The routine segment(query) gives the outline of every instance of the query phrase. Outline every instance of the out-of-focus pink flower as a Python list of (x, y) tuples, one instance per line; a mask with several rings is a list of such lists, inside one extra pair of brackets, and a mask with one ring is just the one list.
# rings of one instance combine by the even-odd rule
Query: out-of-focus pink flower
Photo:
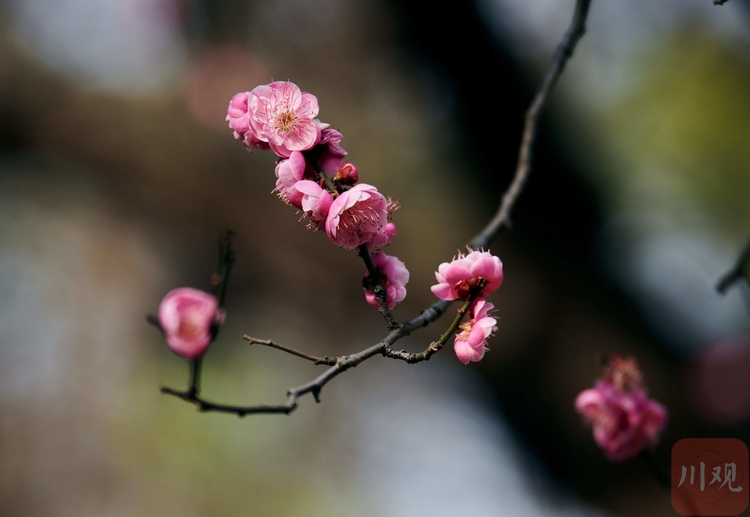
[(440, 263), (436, 277), (438, 284), (431, 287), (432, 292), (439, 298), (446, 300), (458, 300), (467, 301), (470, 297), (472, 288), (476, 287), (482, 279), (488, 282), (480, 295), (484, 297), (499, 288), (503, 280), (503, 270), (502, 263), (499, 258), (483, 251), (473, 251), (465, 256), (461, 253), (449, 263)]
[(277, 164), (275, 171), (277, 179), (275, 191), (277, 192), (281, 200), (292, 205), (299, 209), (302, 209), (302, 202), (303, 194), (296, 189), (296, 184), (304, 179), (306, 163), (303, 153), (294, 151), (288, 159), (282, 160)]
[(256, 87), (250, 93), (249, 99), (250, 129), (257, 139), (268, 143), (273, 151), (278, 155), (285, 158), (290, 156), (292, 152), (312, 149), (320, 141), (321, 129), (315, 119), (319, 110), (317, 98), (311, 94), (302, 92), (294, 83), (278, 81), (269, 84)]
[(301, 207), (305, 214), (310, 220), (311, 226), (317, 229), (323, 229), (333, 200), (331, 194), (317, 183), (309, 180), (303, 180), (296, 183), (294, 187), (298, 192), (302, 193)]
[(390, 244), (393, 238), (397, 232), (397, 228), (395, 224), (390, 221), (383, 229), (383, 230), (373, 236), (371, 240), (367, 244), (368, 250), (376, 249), (381, 248)]
[(467, 321), (460, 326), (461, 332), (456, 335), (454, 342), (454, 350), (459, 360), (464, 364), (480, 361), (484, 356), (488, 339), (495, 330), (497, 330), (495, 318), (488, 316), (489, 312), (494, 309), (494, 305), (482, 299), (478, 299), (472, 305), (469, 310)]
[(342, 193), (332, 203), (325, 226), (327, 234), (334, 243), (343, 248), (352, 249), (368, 242), (384, 228), (388, 222), (388, 201), (374, 186), (366, 184), (359, 184)]
[(644, 449), (655, 446), (666, 425), (668, 415), (665, 407), (659, 403), (650, 399), (642, 383), (642, 376), (634, 360), (615, 357), (608, 367), (604, 377), (596, 382), (595, 388), (582, 391), (575, 400), (575, 407), (593, 427), (593, 437), (608, 459), (614, 461), (622, 461), (637, 457)]
[(318, 149), (320, 149), (320, 153), (318, 161), (323, 171), (330, 175), (336, 173), (342, 165), (343, 160), (347, 153), (340, 145), (343, 136), (338, 130), (328, 127), (328, 125), (320, 123), (319, 127), (321, 127), (320, 140), (318, 144)]
[(227, 112), (226, 120), (229, 122), (229, 126), (234, 132), (235, 139), (241, 141), (248, 147), (266, 150), (270, 148), (268, 143), (260, 140), (256, 137), (250, 129), (250, 119), (248, 103), (250, 92), (240, 92), (231, 99)]
[(212, 340), (212, 326), (222, 324), (224, 317), (224, 311), (219, 309), (217, 299), (208, 293), (188, 287), (173, 289), (164, 298), (159, 307), (158, 319), (170, 349), (177, 354), (190, 360), (194, 360), (201, 357), (206, 351)]
[[(379, 251), (371, 256), (373, 264), (377, 269), (380, 276), (381, 283), (385, 287), (387, 295), (387, 305), (389, 309), (393, 309), (397, 303), (401, 302), (406, 297), (406, 292), (405, 285), (408, 283), (410, 275), (403, 262), (396, 257), (387, 255)], [(364, 291), (367, 303), (374, 307), (378, 308), (379, 304), (377, 298), (372, 290), (365, 288)], [(364, 278), (369, 278), (369, 272), (365, 272)]]

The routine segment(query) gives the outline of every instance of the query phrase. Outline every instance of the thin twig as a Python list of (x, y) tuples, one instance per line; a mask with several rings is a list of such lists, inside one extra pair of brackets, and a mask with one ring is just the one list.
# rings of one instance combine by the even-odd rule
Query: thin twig
[(748, 242), (742, 251), (733, 267), (721, 277), (717, 285), (717, 290), (722, 294), (726, 294), (727, 290), (737, 281), (743, 278), (743, 276), (750, 286), (750, 242)]
[(577, 0), (571, 25), (557, 49), (554, 57), (531, 104), (527, 110), (518, 161), (513, 181), (502, 197), (500, 206), (490, 223), (472, 240), (471, 247), (475, 249), (487, 248), (490, 244), (504, 228), (511, 228), (510, 214), (524, 187), (531, 169), (534, 144), (538, 130), (540, 113), (546, 104), (567, 62), (572, 55), (576, 45), (585, 32), (585, 24), (589, 9), (591, 0)]
[(234, 231), (228, 230), (220, 236), (218, 243), (218, 258), (217, 273), (211, 276), (211, 282), (214, 287), (215, 295), (219, 303), (219, 307), (224, 307), (231, 270), (235, 262), (235, 255), (232, 246), (234, 238)]
[(270, 406), (263, 404), (255, 406), (237, 406), (214, 403), (201, 398), (196, 395), (191, 396), (190, 392), (184, 392), (165, 387), (161, 387), (161, 393), (171, 395), (181, 399), (187, 402), (195, 404), (197, 409), (202, 412), (221, 412), (235, 414), (240, 417), (243, 417), (250, 414), (267, 413), (280, 413), (287, 414), (296, 409), (296, 401), (283, 405)]
[(200, 392), (200, 385), (202, 362), (202, 358), (199, 358), (189, 362), (189, 384), (188, 395), (192, 397), (197, 397)]
[(657, 482), (664, 487), (669, 488), (671, 485), (671, 477), (670, 472), (661, 465), (652, 450), (647, 449), (642, 452), (640, 456), (652, 472)]
[(327, 365), (332, 366), (336, 364), (337, 359), (335, 357), (323, 356), (325, 357), (314, 356), (276, 343), (270, 340), (266, 340), (255, 338), (244, 334), (243, 338), (251, 344), (257, 344), (267, 346), (313, 362), (315, 365)]
[[(516, 201), (523, 189), (531, 167), (534, 140), (538, 129), (538, 118), (577, 43), (585, 31), (585, 24), (591, 0), (577, 0), (572, 22), (561, 43), (527, 112), (517, 168), (513, 181), (503, 196), (497, 213), (484, 229), (475, 237), (471, 244), (473, 248), (486, 248), (505, 227), (510, 227), (510, 214)], [(274, 406), (263, 405), (246, 407), (220, 405), (211, 403), (196, 397), (190, 398), (183, 392), (162, 388), (162, 392), (196, 404), (200, 411), (219, 411), (233, 413), (241, 417), (249, 414), (268, 413), (281, 413), (288, 414), (296, 409), (299, 398), (308, 393), (312, 394), (316, 402), (320, 402), (320, 392), (325, 385), (340, 374), (374, 356), (379, 355), (411, 362), (412, 354), (392, 351), (392, 345), (421, 327), (425, 327), (444, 314), (451, 302), (441, 300), (426, 309), (417, 317), (392, 329), (381, 341), (357, 353), (337, 357), (333, 365), (311, 381), (288, 391), (286, 404)], [(429, 348), (422, 353), (428, 359)], [(455, 327), (445, 340), (453, 334)]]

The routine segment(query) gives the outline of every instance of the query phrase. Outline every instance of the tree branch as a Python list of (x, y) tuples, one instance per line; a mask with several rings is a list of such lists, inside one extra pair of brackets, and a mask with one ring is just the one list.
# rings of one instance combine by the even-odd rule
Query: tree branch
[[(280, 413), (289, 414), (297, 408), (299, 398), (309, 393), (319, 402), (321, 389), (335, 377), (374, 356), (379, 355), (412, 363), (428, 360), (450, 337), (458, 327), (471, 301), (464, 303), (453, 323), (439, 341), (430, 345), (425, 351), (415, 354), (392, 350), (393, 344), (420, 328), (425, 327), (439, 318), (447, 309), (451, 302), (441, 300), (421, 312), (419, 316), (405, 323), (399, 323), (393, 328), (389, 322), (390, 332), (382, 340), (366, 349), (356, 353), (337, 357), (331, 367), (311, 381), (288, 391), (286, 404), (273, 406), (263, 405), (244, 407), (215, 404), (183, 392), (162, 388), (162, 392), (195, 404), (200, 411), (216, 411), (234, 413), (241, 417), (249, 414), (268, 413)], [(524, 187), (531, 168), (534, 141), (538, 130), (539, 117), (577, 43), (583, 35), (591, 0), (577, 0), (571, 24), (560, 45), (526, 114), (523, 134), (518, 163), (513, 181), (502, 197), (498, 211), (490, 222), (472, 241), (471, 248), (486, 248), (504, 228), (510, 228), (510, 214)], [(334, 360), (330, 358), (318, 358), (268, 341), (251, 338), (256, 343), (266, 345), (309, 360)], [(374, 272), (368, 264), (369, 276), (374, 277)]]
[(572, 55), (576, 45), (585, 32), (585, 25), (591, 0), (577, 0), (571, 24), (557, 49), (554, 57), (526, 113), (523, 133), (515, 175), (511, 184), (502, 197), (498, 211), (485, 229), (480, 232), (472, 241), (471, 247), (475, 249), (487, 248), (502, 230), (511, 227), (510, 214), (524, 187), (531, 169), (533, 154), (533, 148), (538, 130), (539, 117), (568, 61)]
[(734, 266), (720, 278), (716, 288), (722, 294), (726, 294), (727, 290), (737, 281), (743, 278), (750, 284), (750, 242), (748, 242), (740, 254)]
[(328, 357), (330, 356), (321, 357), (310, 355), (297, 350), (276, 343), (270, 340), (266, 340), (255, 338), (244, 334), (243, 338), (251, 344), (258, 344), (270, 347), (313, 362), (314, 364), (318, 365), (322, 364), (331, 366), (336, 364), (336, 358)]
[(728, 1), (729, 0), (714, 0), (713, 3), (715, 5), (722, 5)]

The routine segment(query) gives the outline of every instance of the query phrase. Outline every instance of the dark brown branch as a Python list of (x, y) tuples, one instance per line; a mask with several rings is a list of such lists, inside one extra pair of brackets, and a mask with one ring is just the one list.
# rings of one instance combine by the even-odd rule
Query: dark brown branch
[(515, 175), (511, 184), (502, 197), (501, 203), (497, 212), (486, 228), (477, 235), (470, 244), (473, 249), (487, 248), (502, 230), (511, 227), (510, 215), (513, 208), (524, 187), (531, 169), (533, 154), (533, 148), (538, 130), (540, 113), (546, 104), (567, 62), (572, 55), (576, 45), (585, 32), (585, 24), (589, 9), (591, 0), (577, 0), (571, 24), (562, 41), (558, 47), (554, 57), (526, 113), (523, 133)]
[(728, 1), (729, 0), (714, 0), (713, 3), (715, 5), (722, 5)]
[(244, 334), (243, 338), (251, 344), (257, 344), (267, 346), (313, 362), (315, 365), (327, 365), (331, 366), (336, 364), (336, 358), (327, 356), (321, 357), (311, 355), (276, 343), (270, 340), (266, 340), (255, 338)]
[(192, 395), (188, 392), (177, 391), (167, 387), (162, 387), (160, 391), (164, 394), (172, 395), (185, 401), (194, 404), (199, 411), (204, 412), (221, 412), (235, 414), (240, 417), (243, 417), (250, 414), (267, 413), (281, 413), (288, 414), (296, 408), (296, 401), (289, 400), (288, 404), (282, 405), (271, 406), (263, 404), (255, 406), (236, 406), (214, 403), (201, 398), (196, 395)]
[(749, 241), (742, 251), (733, 267), (721, 277), (717, 286), (717, 290), (722, 294), (726, 294), (727, 290), (737, 281), (743, 278), (750, 284), (750, 243)]
[(164, 332), (159, 321), (158, 316), (157, 316), (153, 314), (147, 314), (146, 317), (146, 321), (150, 324), (157, 328), (157, 329), (164, 334)]
[[(219, 411), (233, 413), (241, 417), (249, 414), (268, 413), (290, 413), (296, 409), (299, 398), (309, 393), (319, 402), (321, 389), (335, 377), (374, 356), (379, 355), (412, 363), (429, 359), (437, 350), (432, 351), (434, 343), (420, 354), (392, 351), (392, 345), (416, 330), (432, 323), (445, 313), (451, 302), (441, 300), (432, 305), (415, 318), (391, 329), (388, 335), (379, 342), (366, 349), (356, 353), (337, 357), (333, 365), (313, 380), (288, 391), (286, 405), (268, 406), (264, 405), (244, 407), (214, 404), (182, 392), (162, 387), (162, 392), (196, 404), (200, 411)], [(510, 213), (525, 184), (530, 171), (534, 140), (537, 132), (539, 116), (577, 43), (585, 31), (585, 23), (592, 0), (577, 0), (572, 22), (561, 43), (527, 112), (517, 168), (513, 181), (503, 196), (497, 213), (484, 229), (472, 241), (472, 248), (486, 248), (504, 228), (510, 227)], [(457, 327), (451, 326), (444, 336), (446, 342)], [(456, 320), (460, 323), (463, 313), (459, 312)], [(308, 355), (295, 351), (294, 355), (302, 357)], [(371, 276), (374, 274), (367, 266)]]

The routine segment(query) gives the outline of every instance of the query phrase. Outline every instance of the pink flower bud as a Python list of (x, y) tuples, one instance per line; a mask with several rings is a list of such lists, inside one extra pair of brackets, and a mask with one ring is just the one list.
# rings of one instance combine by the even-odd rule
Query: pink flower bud
[(235, 95), (231, 100), (227, 111), (227, 115), (226, 119), (229, 123), (229, 127), (234, 130), (234, 138), (241, 141), (250, 148), (269, 149), (269, 144), (258, 139), (255, 135), (250, 124), (250, 119), (248, 103), (250, 92), (242, 92)]
[(454, 342), (454, 350), (459, 360), (464, 364), (480, 361), (484, 356), (486, 350), (488, 338), (497, 330), (495, 318), (488, 316), (488, 313), (494, 309), (494, 305), (480, 298), (473, 303), (468, 312), (467, 321), (460, 326), (461, 332), (456, 335)]
[(342, 193), (332, 203), (325, 226), (327, 234), (334, 243), (343, 248), (352, 249), (368, 242), (384, 228), (388, 222), (388, 201), (374, 186), (366, 184), (359, 184)]
[(319, 110), (317, 98), (309, 93), (303, 93), (294, 83), (279, 81), (254, 88), (249, 94), (248, 107), (250, 128), (257, 139), (267, 143), (276, 154), (283, 158), (289, 158), (292, 152), (308, 150), (314, 147), (321, 139), (321, 128), (315, 119)]
[[(401, 302), (406, 297), (406, 292), (405, 285), (408, 283), (410, 275), (403, 262), (397, 259), (397, 257), (389, 256), (379, 251), (371, 256), (373, 264), (379, 273), (381, 282), (386, 289), (387, 299), (387, 305), (389, 309), (393, 309), (397, 303)], [(380, 306), (373, 290), (365, 288), (364, 291), (367, 303), (376, 308)], [(364, 278), (369, 278), (369, 272), (365, 272)]]
[(382, 231), (373, 236), (371, 240), (367, 244), (368, 250), (378, 249), (386, 246), (390, 244), (393, 238), (397, 232), (397, 228), (395, 224), (390, 221), (383, 229)]
[(282, 160), (277, 164), (275, 172), (277, 179), (278, 177), (275, 190), (281, 200), (294, 206), (300, 210), (302, 207), (302, 200), (303, 194), (294, 187), (299, 181), (303, 180), (306, 168), (306, 163), (303, 153), (294, 151), (288, 159)]
[(467, 301), (470, 297), (471, 290), (477, 286), (482, 279), (487, 283), (480, 296), (484, 297), (499, 288), (503, 280), (503, 270), (502, 263), (499, 258), (483, 251), (473, 251), (465, 256), (461, 253), (449, 263), (441, 263), (435, 277), (439, 283), (431, 287), (432, 292), (439, 298), (446, 300), (458, 300)]
[(219, 309), (217, 299), (208, 293), (188, 287), (173, 289), (164, 298), (159, 307), (158, 318), (169, 348), (178, 355), (193, 360), (200, 358), (207, 350), (213, 338), (212, 333), (212, 326), (221, 324), (224, 319), (224, 311)]
[(626, 359), (615, 357), (605, 371), (605, 376), (596, 382), (595, 388), (582, 391), (575, 400), (575, 407), (593, 427), (593, 437), (610, 461), (624, 461), (638, 456), (644, 449), (655, 446), (666, 425), (667, 411), (663, 405), (648, 398), (647, 392), (643, 386), (642, 375), (635, 361), (631, 358)]
[(352, 163), (348, 162), (342, 165), (338, 170), (334, 178), (335, 182), (336, 180), (343, 185), (353, 185), (357, 183), (359, 179), (358, 170)]

